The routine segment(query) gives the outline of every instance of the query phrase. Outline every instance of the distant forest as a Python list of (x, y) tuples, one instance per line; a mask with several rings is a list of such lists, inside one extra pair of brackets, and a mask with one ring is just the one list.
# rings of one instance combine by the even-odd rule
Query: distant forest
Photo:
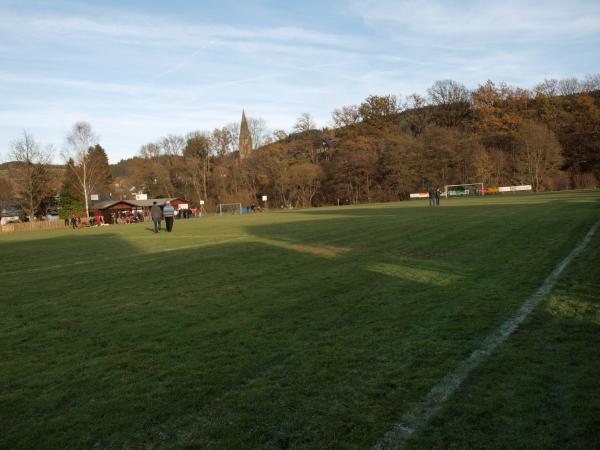
[[(343, 106), (332, 111), (332, 127), (317, 129), (310, 114), (302, 113), (290, 134), (280, 129), (268, 135), (265, 120), (249, 118), (254, 150), (240, 161), (238, 148), (239, 123), (210, 131), (190, 133), (186, 136), (170, 135), (143, 146), (136, 157), (109, 166), (104, 149), (96, 144), (90, 124), (77, 123), (71, 134), (72, 153), (60, 182), (56, 182), (56, 167), (50, 171), (55, 180), (49, 192), (39, 192), (40, 197), (58, 189), (69, 206), (68, 211), (84, 208), (85, 194), (96, 193), (103, 197), (130, 198), (136, 192), (145, 192), (150, 197), (184, 197), (197, 206), (202, 199), (209, 211), (219, 203), (260, 203), (257, 199), (266, 194), (271, 207), (303, 207), (333, 204), (404, 200), (411, 193), (451, 184), (481, 182), (491, 187), (530, 183), (535, 191), (597, 187), (600, 179), (600, 74), (578, 79), (546, 80), (531, 90), (486, 81), (473, 91), (453, 80), (436, 81), (428, 90), (426, 96), (414, 94), (401, 98), (394, 95), (371, 95), (360, 104)], [(0, 191), (4, 190), (3, 200), (7, 201), (9, 186), (13, 199), (32, 198), (22, 175), (15, 169), (9, 177), (0, 175)], [(13, 144), (13, 158), (26, 165), (27, 159), (19, 156), (19, 145), (27, 136)], [(86, 187), (82, 179), (84, 164), (94, 172)], [(32, 200), (27, 208), (30, 213), (49, 202), (41, 200), (37, 208)]]

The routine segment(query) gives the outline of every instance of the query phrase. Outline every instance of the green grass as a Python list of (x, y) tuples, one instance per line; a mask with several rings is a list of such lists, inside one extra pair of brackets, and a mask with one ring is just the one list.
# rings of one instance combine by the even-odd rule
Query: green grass
[[(600, 192), (575, 192), (443, 201), (441, 208), (428, 208), (423, 201), (176, 221), (173, 234), (154, 235), (147, 224), (0, 236), (3, 271), (0, 294), (0, 448), (369, 448), (437, 383), (522, 305), (600, 217)], [(600, 329), (600, 236), (596, 236), (588, 249), (570, 267), (555, 290), (507, 343), (469, 378), (425, 432), (415, 435), (413, 447), (592, 447), (600, 441), (599, 333)]]

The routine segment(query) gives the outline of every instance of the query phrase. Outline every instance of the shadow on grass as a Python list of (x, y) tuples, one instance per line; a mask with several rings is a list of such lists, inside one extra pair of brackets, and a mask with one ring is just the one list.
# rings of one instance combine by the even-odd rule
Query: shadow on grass
[[(442, 208), (406, 218), (406, 210), (365, 208), (368, 214), (280, 224), (240, 225), (251, 236), (243, 241), (176, 250), (146, 251), (116, 233), (69, 235), (31, 241), (1, 241), (0, 250), (14, 262), (12, 276), (4, 278), (0, 309), (0, 384), (6, 387), (0, 394), (0, 420), (7, 431), (0, 435), (0, 447), (25, 448), (40, 446), (62, 448), (101, 447), (213, 447), (217, 448), (282, 447), (369, 447), (396, 421), (406, 407), (420, 398), (510, 313), (561, 252), (537, 245), (552, 230), (569, 247), (584, 215), (574, 206), (556, 209), (573, 219), (547, 218), (547, 208), (527, 205), (528, 216), (518, 208), (497, 206), (477, 210), (455, 207), (450, 216)], [(72, 265), (52, 268), (57, 260)]]
[(84, 235), (76, 231), (72, 233), (49, 237), (44, 239), (38, 238), (31, 240), (7, 241), (0, 241), (0, 249), (6, 261), (11, 261), (4, 268), (4, 273), (11, 273), (37, 271), (60, 267), (68, 267), (81, 264), (94, 267), (102, 263), (113, 261), (125, 257), (130, 257), (141, 254), (141, 250), (117, 233), (104, 232), (94, 232), (97, 230), (85, 230), (89, 232)]
[[(438, 364), (456, 352), (448, 346), (442, 351), (444, 336), (450, 333), (442, 317), (431, 314), (429, 299), (445, 295), (435, 286), (426, 294), (427, 281), (394, 278), (368, 269), (371, 263), (382, 260), (379, 254), (364, 254), (362, 262), (355, 251), (334, 254), (334, 261), (299, 247), (291, 249), (258, 241), (221, 244), (199, 248), (147, 253), (115, 233), (80, 235), (73, 234), (32, 241), (2, 242), (3, 255), (20, 256), (4, 286), (0, 307), (1, 346), (0, 383), (8, 388), (0, 394), (0, 418), (6, 431), (0, 438), (0, 446), (33, 448), (41, 442), (54, 447), (114, 447), (202, 444), (225, 447), (255, 447), (287, 438), (292, 446), (300, 439), (313, 444), (330, 441), (350, 423), (358, 425), (346, 438), (354, 442), (370, 443), (397, 404), (377, 405), (378, 400), (391, 393), (399, 401), (403, 395), (385, 380), (405, 376), (426, 358), (436, 377), (444, 368)], [(351, 226), (344, 222), (317, 221), (305, 229), (315, 231), (320, 227)], [(424, 389), (430, 377), (409, 381), (415, 388)], [(295, 233), (293, 226), (281, 225), (278, 234)], [(368, 411), (377, 421), (355, 416), (357, 411)], [(407, 341), (407, 332), (417, 325), (423, 329)], [(433, 327), (424, 323), (433, 317), (441, 321)], [(435, 349), (436, 358), (424, 356)], [(304, 246), (314, 245), (304, 238)]]

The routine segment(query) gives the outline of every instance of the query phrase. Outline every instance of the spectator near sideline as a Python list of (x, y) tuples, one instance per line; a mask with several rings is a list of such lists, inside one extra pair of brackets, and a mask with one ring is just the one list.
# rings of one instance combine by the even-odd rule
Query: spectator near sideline
[(168, 200), (163, 208), (163, 215), (165, 220), (167, 232), (171, 232), (173, 227), (174, 215), (175, 211), (173, 205), (172, 207), (170, 203)]
[(159, 233), (161, 230), (162, 213), (161, 209), (157, 204), (155, 200), (152, 207), (151, 208), (151, 214), (152, 220), (154, 224), (154, 229), (155, 233)]

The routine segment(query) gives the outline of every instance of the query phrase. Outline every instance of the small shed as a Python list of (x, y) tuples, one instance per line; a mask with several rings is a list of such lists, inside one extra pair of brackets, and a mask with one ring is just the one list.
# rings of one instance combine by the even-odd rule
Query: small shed
[(103, 217), (104, 223), (111, 224), (116, 222), (116, 217), (123, 213), (130, 213), (135, 210), (136, 206), (132, 200), (111, 200), (109, 201), (103, 201), (91, 204), (90, 207), (90, 214), (94, 216), (99, 214)]
[(90, 207), (90, 211), (92, 215), (101, 214), (105, 223), (116, 223), (116, 217), (140, 214), (146, 218), (150, 216), (150, 209), (155, 203), (162, 208), (168, 200), (176, 210), (189, 208), (189, 202), (181, 197), (176, 197), (172, 198), (161, 198), (142, 200), (116, 200), (104, 201), (93, 203)]

